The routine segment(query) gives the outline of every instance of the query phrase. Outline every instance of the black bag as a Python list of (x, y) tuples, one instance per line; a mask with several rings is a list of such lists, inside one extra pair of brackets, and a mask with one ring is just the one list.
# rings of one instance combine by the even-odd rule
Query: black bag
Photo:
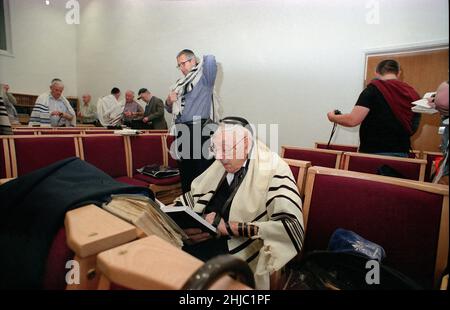
[(378, 175), (394, 177), (399, 178), (405, 178), (405, 176), (393, 168), (387, 165), (382, 165), (377, 169), (377, 173)]
[(381, 263), (379, 265), (379, 284), (371, 284), (367, 283), (366, 278), (373, 268), (367, 268), (366, 264), (371, 259), (358, 253), (346, 252), (314, 251), (309, 253), (297, 264), (291, 267), (288, 281), (285, 287), (289, 290), (387, 290), (391, 289), (412, 290), (422, 289), (418, 284), (401, 273)]
[(136, 170), (140, 173), (156, 178), (160, 179), (172, 177), (179, 175), (179, 169), (175, 168), (166, 167), (157, 165), (148, 165)]

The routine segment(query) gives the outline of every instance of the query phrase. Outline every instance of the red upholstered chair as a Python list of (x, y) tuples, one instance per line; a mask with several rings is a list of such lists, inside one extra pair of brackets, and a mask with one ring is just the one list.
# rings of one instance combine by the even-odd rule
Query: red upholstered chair
[(11, 178), (12, 176), (11, 167), (10, 156), (8, 139), (6, 138), (2, 138), (0, 142), (0, 179)]
[(77, 138), (73, 136), (46, 136), (24, 137), (16, 136), (18, 137), (9, 138), (10, 143), (10, 147), (12, 167), (12, 177), (18, 177), (56, 162), (70, 157), (79, 156), (79, 151)]
[(288, 146), (282, 146), (282, 150), (281, 157), (284, 158), (300, 160), (312, 162), (311, 163), (312, 166), (319, 166), (339, 169), (343, 152), (341, 151), (330, 150), (326, 150), (314, 148), (304, 148)]
[(432, 178), (431, 174), (433, 165), (436, 160), (437, 159), (443, 157), (443, 153), (439, 152), (423, 152), (423, 159), (427, 161), (425, 172), (425, 181), (428, 182), (432, 182)]
[(294, 181), (296, 182), (300, 195), (303, 199), (304, 193), (306, 181), (307, 170), (311, 167), (311, 163), (307, 161), (303, 161), (290, 159), (284, 159), (284, 160), (289, 166), (292, 172), (294, 177)]
[(114, 178), (125, 177), (129, 175), (128, 170), (128, 157), (124, 137), (112, 135), (100, 135), (96, 136), (84, 136), (80, 137), (81, 144), (82, 158), (83, 159), (92, 164)]
[(333, 144), (330, 144), (328, 148), (328, 143), (322, 142), (316, 142), (315, 144), (315, 148), (321, 149), (325, 149), (341, 151), (346, 152), (357, 152), (359, 147), (354, 145)]
[(355, 172), (318, 167), (311, 167), (308, 172), (303, 212), (305, 224), (305, 241), (303, 253), (315, 250), (325, 250), (332, 234), (338, 227), (353, 231), (365, 238), (382, 246), (386, 252), (385, 264), (398, 270), (427, 288), (437, 287), (448, 260), (449, 232), (448, 187), (440, 185)]
[(377, 169), (383, 165), (388, 165), (403, 175), (405, 179), (424, 181), (426, 164), (426, 161), (421, 159), (407, 158), (377, 155), (360, 153), (344, 153), (343, 165), (343, 169), (353, 171), (372, 174), (377, 174)]
[(158, 134), (146, 134), (142, 135), (132, 136), (125, 138), (129, 140), (130, 149), (129, 151), (131, 155), (131, 167), (133, 175), (133, 178), (150, 184), (150, 187), (158, 199), (158, 193), (177, 190), (180, 188), (180, 176), (171, 177), (169, 178), (159, 179), (144, 175), (136, 172), (136, 170), (145, 166), (155, 164), (165, 166), (170, 162), (170, 166), (172, 168), (174, 163), (169, 160), (166, 144), (166, 135)]
[(129, 154), (127, 150), (128, 147), (126, 143), (125, 137), (117, 135), (91, 135), (89, 136), (80, 136), (80, 141), (81, 159), (85, 160), (119, 181), (132, 185), (148, 187), (148, 183), (131, 178), (130, 161)]

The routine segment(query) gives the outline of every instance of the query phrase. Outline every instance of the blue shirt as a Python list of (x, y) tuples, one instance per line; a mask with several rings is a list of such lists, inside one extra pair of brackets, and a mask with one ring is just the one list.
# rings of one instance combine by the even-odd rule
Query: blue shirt
[[(213, 91), (217, 73), (217, 66), (215, 56), (211, 55), (206, 55), (203, 59), (203, 74), (199, 81), (192, 91), (185, 95), (185, 105), (182, 114), (176, 118), (176, 123), (192, 122), (195, 117), (203, 119), (209, 119), (211, 110)], [(167, 111), (171, 113), (172, 111), (171, 107), (165, 106)]]
[[(50, 114), (55, 111), (59, 111), (64, 113), (71, 114), (64, 103), (60, 96), (60, 98), (56, 100), (51, 94), (49, 97), (48, 105), (49, 107), (49, 112)], [(64, 118), (58, 116), (54, 116), (50, 115), (50, 120), (52, 128), (53, 127), (70, 126), (70, 121), (69, 121)]]

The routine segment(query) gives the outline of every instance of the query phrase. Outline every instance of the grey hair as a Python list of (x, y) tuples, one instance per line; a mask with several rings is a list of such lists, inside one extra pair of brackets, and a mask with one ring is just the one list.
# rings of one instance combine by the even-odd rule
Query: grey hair
[(53, 79), (50, 86), (54, 86), (59, 85), (64, 87), (64, 85), (62, 81), (63, 80), (57, 79)]
[(196, 58), (195, 54), (192, 50), (186, 49), (183, 50), (178, 53), (176, 58), (178, 59), (180, 56), (185, 55), (187, 57), (193, 59), (191, 58)]

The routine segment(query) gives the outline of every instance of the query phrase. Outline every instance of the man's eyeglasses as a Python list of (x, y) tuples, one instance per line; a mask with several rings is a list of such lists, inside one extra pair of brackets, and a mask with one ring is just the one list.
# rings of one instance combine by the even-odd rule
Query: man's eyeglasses
[[(246, 138), (244, 136), (243, 138), (236, 142), (233, 146), (226, 148), (218, 147), (213, 143), (212, 142), (209, 148), (210, 152), (217, 158), (215, 159), (233, 159), (234, 151), (239, 144)], [(245, 154), (238, 154), (236, 155), (241, 155), (243, 156)]]
[(180, 62), (176, 67), (178, 70), (182, 65), (183, 67), (186, 63), (191, 61), (193, 59), (191, 58), (187, 59), (186, 61), (182, 62)]

